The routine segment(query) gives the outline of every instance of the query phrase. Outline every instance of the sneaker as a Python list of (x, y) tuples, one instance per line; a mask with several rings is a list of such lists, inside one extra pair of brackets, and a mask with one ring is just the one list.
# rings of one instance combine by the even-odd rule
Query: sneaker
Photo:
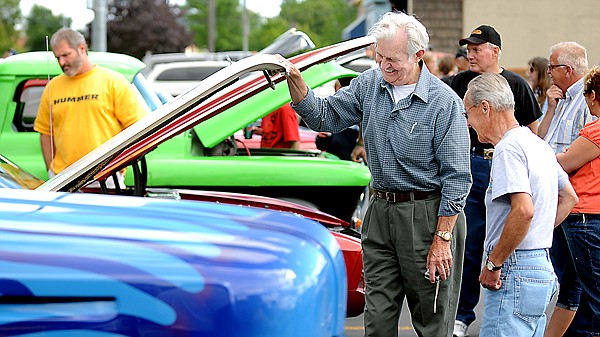
[(468, 328), (468, 325), (462, 322), (463, 321), (456, 320), (454, 324), (453, 337), (464, 337), (468, 336), (467, 332)]

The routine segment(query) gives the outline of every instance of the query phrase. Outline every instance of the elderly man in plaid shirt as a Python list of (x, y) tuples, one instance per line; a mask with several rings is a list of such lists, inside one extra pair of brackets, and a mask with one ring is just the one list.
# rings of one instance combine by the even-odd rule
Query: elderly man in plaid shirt
[(333, 95), (324, 99), (317, 98), (304, 82), (298, 69), (288, 60), (280, 59), (289, 70), (287, 78), (294, 109), (312, 129), (319, 131), (338, 132), (352, 125), (362, 123), (362, 132), (374, 191), (362, 230), (362, 239), (366, 287), (365, 336), (398, 336), (397, 325), (403, 301), (407, 299), (414, 328), (419, 336), (451, 336), (461, 281), (465, 234), (465, 221), (463, 210), (471, 182), (469, 158), (469, 136), (462, 101), (449, 87), (429, 72), (422, 59), (429, 40), (425, 27), (416, 19), (403, 13), (387, 13), (368, 33), (375, 38), (376, 56), (379, 68), (367, 70)]

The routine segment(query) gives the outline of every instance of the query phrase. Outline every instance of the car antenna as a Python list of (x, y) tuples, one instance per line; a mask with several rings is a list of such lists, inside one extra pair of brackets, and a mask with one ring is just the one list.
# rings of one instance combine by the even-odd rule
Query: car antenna
[(49, 49), (49, 39), (48, 35), (45, 36), (46, 48), (47, 74), (47, 80), (48, 80), (47, 84), (48, 96), (49, 114), (50, 140), (51, 162), (49, 170), (51, 170), (54, 174), (54, 155), (53, 132), (53, 122), (52, 105), (50, 87), (49, 83), (50, 81), (50, 72)]

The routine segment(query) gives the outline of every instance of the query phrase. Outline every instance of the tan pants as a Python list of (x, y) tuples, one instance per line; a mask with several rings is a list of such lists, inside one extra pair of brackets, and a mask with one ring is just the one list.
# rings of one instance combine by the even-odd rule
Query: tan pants
[(398, 335), (398, 323), (403, 302), (406, 297), (411, 314), (412, 322), (417, 334), (424, 337), (435, 337), (452, 336), (462, 276), (462, 268), (466, 230), (464, 213), (460, 213), (455, 226), (451, 246), (453, 254), (453, 262), (451, 277), (445, 281), (440, 282), (435, 315), (433, 310), (436, 284), (432, 284), (424, 277), (427, 257), (437, 225), (440, 196), (434, 196), (424, 200), (390, 203), (382, 199), (372, 197), (365, 219), (362, 230), (363, 259), (366, 285), (366, 303), (364, 319), (366, 337), (389, 337)]

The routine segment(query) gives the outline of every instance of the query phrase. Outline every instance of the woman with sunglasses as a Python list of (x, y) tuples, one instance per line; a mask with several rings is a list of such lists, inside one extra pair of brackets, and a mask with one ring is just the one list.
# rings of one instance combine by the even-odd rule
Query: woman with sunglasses
[[(600, 336), (600, 123), (597, 119), (585, 125), (579, 133), (579, 137), (574, 141), (566, 152), (557, 154), (557, 160), (570, 177), (571, 182), (579, 198), (579, 203), (572, 209), (570, 215), (561, 223), (575, 267), (576, 275), (570, 277), (580, 281), (572, 283), (573, 287), (578, 287), (577, 291), (584, 293), (592, 312), (592, 336)], [(587, 75), (584, 81), (583, 95), (591, 114), (596, 117), (600, 117), (600, 67), (594, 67)], [(574, 311), (569, 319), (574, 317)]]
[(535, 57), (528, 61), (529, 67), (525, 74), (525, 76), (535, 95), (542, 112), (542, 116), (539, 117), (539, 121), (541, 121), (548, 107), (547, 95), (546, 92), (551, 86), (551, 81), (547, 72), (548, 66), (548, 59), (541, 57)]

